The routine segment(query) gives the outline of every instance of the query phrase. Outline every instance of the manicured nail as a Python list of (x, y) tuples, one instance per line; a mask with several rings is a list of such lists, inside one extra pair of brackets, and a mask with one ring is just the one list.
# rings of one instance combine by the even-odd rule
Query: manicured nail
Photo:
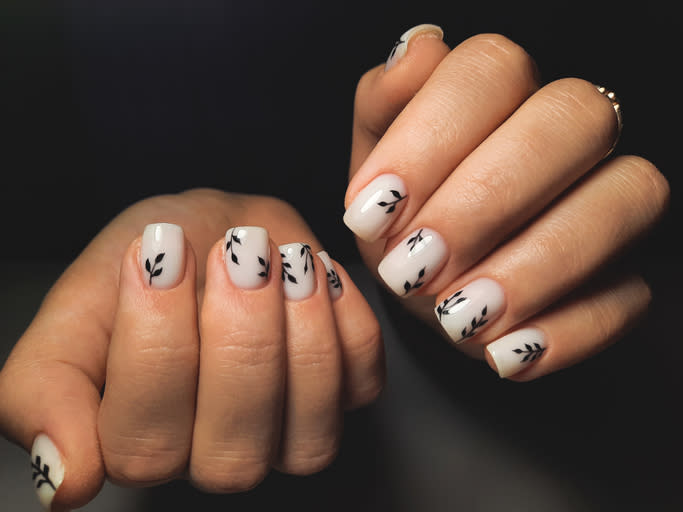
[(34, 440), (31, 453), (31, 460), (32, 478), (37, 494), (39, 500), (45, 510), (50, 510), (53, 499), (64, 478), (64, 468), (61, 455), (56, 447), (47, 435), (43, 434), (39, 434)]
[(282, 279), (284, 283), (284, 293), (286, 298), (292, 300), (302, 300), (312, 295), (315, 290), (316, 284), (314, 264), (314, 259), (309, 245), (304, 243), (291, 243), (280, 246), (279, 248), (282, 259)]
[(491, 322), (500, 316), (504, 308), (505, 302), (505, 297), (502, 287), (492, 279), (480, 278), (471, 282), (463, 288), (450, 295), (435, 308), (435, 314), (446, 332), (456, 344), (460, 343), (478, 334)]
[(225, 238), (225, 262), (228, 273), (233, 283), (241, 289), (254, 289), (259, 288), (267, 282), (270, 271), (270, 250), (269, 235), (266, 229), (260, 227), (250, 226), (248, 227), (237, 227), (227, 230)]
[(346, 211), (343, 218), (344, 223), (360, 238), (371, 243), (379, 238), (397, 217), (405, 204), (407, 196), (406, 188), (403, 182), (398, 176), (390, 174), (384, 174), (377, 177), (362, 189)]
[(387, 285), (398, 295), (407, 296), (412, 294), (435, 276), (445, 262), (448, 255), (448, 249), (442, 237), (436, 232), (427, 228), (421, 228), (407, 237), (388, 253), (380, 263), (378, 267), (378, 272)]
[(443, 30), (438, 26), (431, 24), (422, 24), (414, 27), (405, 32), (395, 43), (385, 64), (385, 71), (387, 71), (393, 67), (407, 52), (410, 41), (415, 39), (418, 36), (423, 36), (436, 37), (443, 40)]
[(515, 331), (489, 344), (486, 348), (494, 362), (498, 373), (501, 378), (513, 375), (521, 371), (540, 358), (544, 353), (547, 347), (547, 343), (544, 334), (540, 329), (528, 327)]
[(143, 233), (140, 252), (140, 261), (145, 280), (150, 287), (160, 289), (172, 288), (179, 283), (184, 275), (185, 265), (185, 239), (183, 229), (177, 225), (164, 223), (146, 225)]
[(327, 252), (323, 251), (316, 253), (325, 266), (326, 271), (329, 294), (332, 301), (336, 300), (342, 295), (343, 289), (340, 279), (335, 269), (332, 261)]

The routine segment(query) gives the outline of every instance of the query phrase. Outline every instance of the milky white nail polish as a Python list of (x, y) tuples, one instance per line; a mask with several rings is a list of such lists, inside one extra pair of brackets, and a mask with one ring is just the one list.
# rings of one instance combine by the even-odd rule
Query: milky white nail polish
[(228, 273), (233, 283), (241, 289), (254, 289), (259, 288), (267, 282), (270, 271), (270, 248), (268, 231), (263, 228), (252, 226), (236, 227), (227, 230), (225, 238), (225, 262)]
[(403, 296), (411, 295), (418, 289), (433, 278), (445, 262), (448, 255), (448, 249), (443, 239), (437, 232), (427, 228), (420, 228), (407, 237), (388, 253), (380, 263), (378, 267), (378, 272), (387, 285), (398, 295)]
[(422, 24), (414, 27), (405, 32), (395, 43), (385, 64), (385, 72), (392, 68), (406, 53), (410, 42), (418, 36), (426, 35), (443, 39), (443, 30), (438, 26), (431, 24)]
[(140, 262), (145, 282), (152, 288), (167, 289), (175, 286), (183, 279), (185, 268), (185, 239), (183, 229), (177, 225), (164, 223), (146, 225), (143, 233), (140, 251)]
[(453, 341), (457, 344), (469, 339), (478, 334), (502, 313), (505, 303), (505, 297), (502, 287), (494, 280), (487, 278), (480, 278), (471, 282), (463, 288), (450, 295), (435, 308), (435, 314), (443, 327)]
[(327, 252), (323, 251), (316, 253), (325, 266), (329, 293), (331, 300), (334, 301), (342, 295), (343, 290), (341, 282), (335, 269), (332, 261)]
[(369, 242), (377, 240), (395, 220), (404, 206), (407, 195), (405, 184), (401, 178), (392, 174), (383, 174), (374, 179), (360, 191), (344, 214), (343, 221), (359, 238)]
[(292, 243), (279, 246), (280, 254), (282, 261), (282, 279), (284, 283), (284, 293), (286, 298), (292, 300), (302, 300), (312, 295), (315, 290), (316, 282), (314, 264), (314, 259), (309, 245), (304, 243)]
[(45, 510), (50, 510), (53, 499), (58, 489), (63, 481), (65, 472), (61, 455), (56, 447), (47, 435), (43, 434), (39, 434), (35, 439), (32, 447), (31, 458), (32, 480), (37, 493), (38, 498)]
[(497, 369), (498, 373), (501, 378), (513, 375), (523, 370), (543, 356), (547, 348), (547, 342), (544, 334), (540, 329), (528, 327), (515, 331), (489, 344), (486, 348), (493, 360)]

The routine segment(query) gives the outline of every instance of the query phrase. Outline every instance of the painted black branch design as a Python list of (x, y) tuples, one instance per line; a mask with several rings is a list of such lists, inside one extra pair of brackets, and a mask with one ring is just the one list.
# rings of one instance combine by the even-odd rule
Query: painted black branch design
[(400, 39), (396, 41), (390, 53), (388, 60), (392, 59), (394, 56), (399, 46), (406, 42), (402, 39)]
[(258, 273), (258, 276), (263, 278), (267, 278), (269, 274), (270, 268), (270, 261), (266, 261), (265, 259), (259, 256), (258, 255), (258, 260), (259, 264), (263, 267), (262, 271)]
[(442, 320), (442, 316), (451, 314), (451, 311), (456, 305), (468, 300), (468, 298), (461, 296), (464, 290), (459, 290), (440, 303), (436, 310), (440, 322)]
[(159, 263), (164, 259), (165, 253), (160, 253), (155, 257), (154, 264), (151, 264), (149, 259), (146, 259), (145, 266), (146, 271), (149, 273), (149, 284), (151, 285), (153, 277), (158, 277), (162, 272), (164, 268), (156, 268)]
[[(304, 259), (304, 265), (303, 270), (305, 275), (308, 272), (309, 268), (313, 271), (315, 270), (314, 265), (314, 259), (311, 251), (311, 247), (307, 244), (300, 244), (301, 248), (299, 254), (300, 258)], [(282, 277), (283, 281), (287, 280), (294, 284), (298, 284), (298, 280), (292, 273), (292, 265), (286, 259), (286, 254), (280, 253), (281, 257), (283, 258)]]
[(458, 341), (462, 341), (473, 336), (478, 333), (478, 329), (484, 326), (488, 321), (488, 319), (485, 319), (487, 312), (487, 305), (481, 310), (481, 317), (478, 321), (476, 317), (474, 317), (471, 322), (471, 328), (468, 332), (468, 327), (464, 328), (461, 333), (462, 338)]
[(408, 294), (412, 290), (420, 288), (424, 283), (424, 282), (420, 280), (424, 277), (425, 273), (426, 267), (424, 267), (418, 272), (418, 277), (415, 282), (411, 284), (409, 281), (405, 281), (404, 286), (404, 290), (405, 290), (404, 294)]
[(387, 214), (393, 213), (396, 209), (396, 205), (407, 197), (407, 195), (402, 196), (398, 191), (394, 190), (390, 190), (390, 193), (394, 196), (395, 200), (391, 201), (380, 201), (377, 205), (381, 207), (390, 207), (384, 212)]
[(420, 229), (415, 236), (411, 237), (406, 244), (410, 247), (409, 252), (413, 251), (416, 245), (424, 239), (422, 235), (423, 229)]
[(291, 263), (285, 261), (286, 257), (285, 253), (279, 253), (283, 260), (282, 265), (282, 279), (283, 281), (287, 280), (293, 284), (297, 284), (298, 282), (295, 276), (291, 272), (292, 267)]
[(310, 267), (313, 272), (314, 270), (314, 261), (312, 253), (311, 248), (308, 244), (301, 244), (302, 246), (300, 252), (300, 257), (305, 258), (304, 267), (304, 274), (308, 273), (309, 263), (310, 261)]
[(330, 286), (336, 289), (338, 288), (342, 288), (342, 286), (338, 275), (334, 269), (331, 269), (327, 271), (327, 276), (328, 282)]
[(239, 260), (238, 256), (234, 253), (234, 244), (241, 245), (241, 239), (235, 235), (233, 230), (231, 233), (230, 238), (226, 245), (226, 254), (230, 254), (231, 261), (239, 266)]
[(521, 363), (534, 361), (541, 356), (546, 349), (546, 347), (541, 347), (539, 343), (533, 343), (533, 346), (529, 344), (525, 344), (525, 350), (518, 348), (513, 350), (513, 352), (520, 355), (522, 354), (526, 354), (522, 360), (520, 361)]
[(38, 454), (34, 462), (33, 460), (31, 466), (33, 470), (32, 478), (36, 483), (36, 488), (38, 489), (45, 484), (49, 485), (52, 489), (56, 491), (56, 487), (49, 477), (49, 473), (50, 467), (46, 464), (42, 464), (41, 458)]

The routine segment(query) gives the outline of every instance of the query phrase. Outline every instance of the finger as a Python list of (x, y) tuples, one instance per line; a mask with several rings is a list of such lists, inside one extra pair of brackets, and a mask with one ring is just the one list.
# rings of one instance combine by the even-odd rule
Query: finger
[(668, 202), (669, 190), (666, 180), (650, 162), (637, 157), (621, 157), (604, 164), (526, 228), (439, 294), (436, 314), (444, 329), (455, 343), (470, 341), (480, 344), (487, 343), (561, 299), (592, 276), (618, 253), (651, 227), (662, 215)]
[(320, 470), (330, 464), (337, 452), (341, 432), (342, 412), (341, 406), (342, 376), (341, 350), (337, 335), (335, 319), (326, 284), (326, 270), (324, 264), (313, 256), (311, 247), (306, 243), (292, 243), (279, 246), (282, 263), (282, 278), (284, 282), (287, 344), (287, 383), (283, 426), (279, 457), (275, 466), (282, 471), (294, 474), (309, 474)]
[[(551, 83), (537, 92), (500, 127), (469, 155), (441, 185), (406, 228), (387, 243), (388, 248), (399, 247), (395, 253), (389, 252), (377, 270), (393, 290), (404, 295), (403, 284), (408, 280), (412, 283), (421, 268), (426, 267), (420, 292), (427, 295), (437, 292), (490, 251), (512, 232), (543, 209), (572, 183), (596, 164), (611, 146), (617, 131), (616, 115), (610, 102), (589, 82), (576, 79), (566, 79)], [(422, 231), (421, 236), (431, 235), (433, 243), (409, 258), (401, 240), (409, 240)]]
[(283, 407), (285, 380), (285, 319), (279, 257), (270, 257), (277, 249), (270, 241), (267, 231), (259, 226), (229, 228), (224, 240), (217, 242), (211, 250), (207, 260), (206, 286), (200, 320), (201, 334), (200, 372), (192, 453), (189, 474), (193, 485), (208, 492), (221, 493), (244, 491), (256, 486), (266, 475), (277, 451)]
[(412, 219), (432, 193), (462, 160), (499, 125), (537, 88), (535, 68), (532, 60), (524, 50), (504, 37), (493, 35), (481, 35), (468, 39), (453, 50), (442, 61), (421, 89), (400, 114), (351, 180), (346, 195), (347, 210), (344, 217), (345, 224), (360, 238), (367, 241), (394, 236)]
[(503, 377), (518, 381), (528, 381), (573, 365), (594, 355), (620, 338), (646, 311), (651, 299), (650, 289), (639, 276), (629, 276), (566, 301), (537, 316), (486, 346), (486, 360), (493, 370)]
[(396, 117), (422, 86), (449, 50), (448, 46), (442, 41), (443, 33), (439, 26), (423, 24), (412, 28), (405, 32), (394, 45), (387, 63), (376, 67), (364, 74), (358, 84), (355, 97), (351, 163), (350, 170), (353, 175)]
[(150, 486), (176, 478), (184, 472), (190, 453), (194, 415), (199, 346), (198, 337), (194, 254), (180, 226), (162, 223), (147, 225), (141, 238), (131, 244), (123, 259), (120, 280), (120, 294), (107, 363), (106, 386), (98, 418), (99, 432), (103, 455), (109, 478), (118, 484), (132, 486)]
[(340, 344), (344, 379), (343, 402), (345, 409), (353, 409), (370, 404), (378, 397), (384, 385), (385, 377), (385, 362), (383, 342), (379, 323), (372, 310), (360, 291), (355, 285), (341, 264), (332, 260), (324, 250), (317, 254), (325, 266), (328, 283), (328, 289), (334, 312)]

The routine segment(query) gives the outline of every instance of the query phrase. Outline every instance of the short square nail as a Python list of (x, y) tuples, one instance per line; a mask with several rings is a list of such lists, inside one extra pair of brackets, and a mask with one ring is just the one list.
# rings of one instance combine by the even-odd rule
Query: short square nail
[(323, 251), (316, 253), (325, 266), (326, 272), (329, 295), (332, 301), (337, 299), (343, 294), (343, 288), (339, 276), (336, 271), (332, 261), (327, 252)]
[(167, 289), (175, 286), (183, 279), (185, 268), (185, 239), (183, 229), (177, 225), (166, 223), (157, 223), (145, 226), (142, 238), (140, 252), (140, 263), (146, 283), (152, 288), (161, 289)]
[(543, 356), (547, 348), (547, 343), (545, 335), (540, 329), (529, 327), (512, 332), (493, 342), (488, 344), (486, 348), (494, 362), (498, 373), (501, 378), (507, 377), (518, 373), (537, 361), (539, 358)]
[(395, 43), (385, 64), (385, 72), (391, 69), (406, 53), (411, 40), (413, 40), (418, 36), (422, 36), (426, 35), (432, 37), (443, 39), (443, 31), (439, 26), (431, 24), (420, 24), (406, 31)]
[(372, 242), (380, 238), (398, 216), (405, 204), (407, 193), (403, 180), (394, 174), (383, 174), (374, 179), (360, 191), (344, 214), (343, 221), (358, 237), (368, 242)]
[(427, 228), (417, 230), (403, 240), (385, 256), (378, 266), (378, 272), (387, 285), (399, 296), (407, 296), (413, 294), (421, 287), (432, 279), (441, 268), (448, 256), (448, 249), (443, 239), (437, 232)]
[(266, 229), (254, 226), (244, 226), (228, 229), (225, 236), (225, 265), (231, 280), (237, 287), (244, 289), (256, 289), (261, 287), (267, 282), (270, 271), (270, 246), (269, 235)]
[(505, 296), (502, 287), (494, 280), (487, 278), (481, 278), (473, 281), (461, 289), (451, 294), (435, 308), (435, 313), (443, 328), (456, 344), (466, 341), (478, 334), (500, 316), (505, 306)]
[(280, 255), (282, 259), (282, 278), (284, 285), (284, 293), (286, 298), (290, 300), (302, 300), (309, 297), (314, 293), (316, 286), (314, 259), (309, 245), (304, 243), (290, 243), (279, 247)]
[(64, 478), (65, 471), (61, 455), (56, 447), (47, 435), (43, 434), (39, 434), (35, 439), (32, 446), (31, 455), (31, 461), (32, 479), (39, 501), (45, 510), (50, 510), (54, 497)]

